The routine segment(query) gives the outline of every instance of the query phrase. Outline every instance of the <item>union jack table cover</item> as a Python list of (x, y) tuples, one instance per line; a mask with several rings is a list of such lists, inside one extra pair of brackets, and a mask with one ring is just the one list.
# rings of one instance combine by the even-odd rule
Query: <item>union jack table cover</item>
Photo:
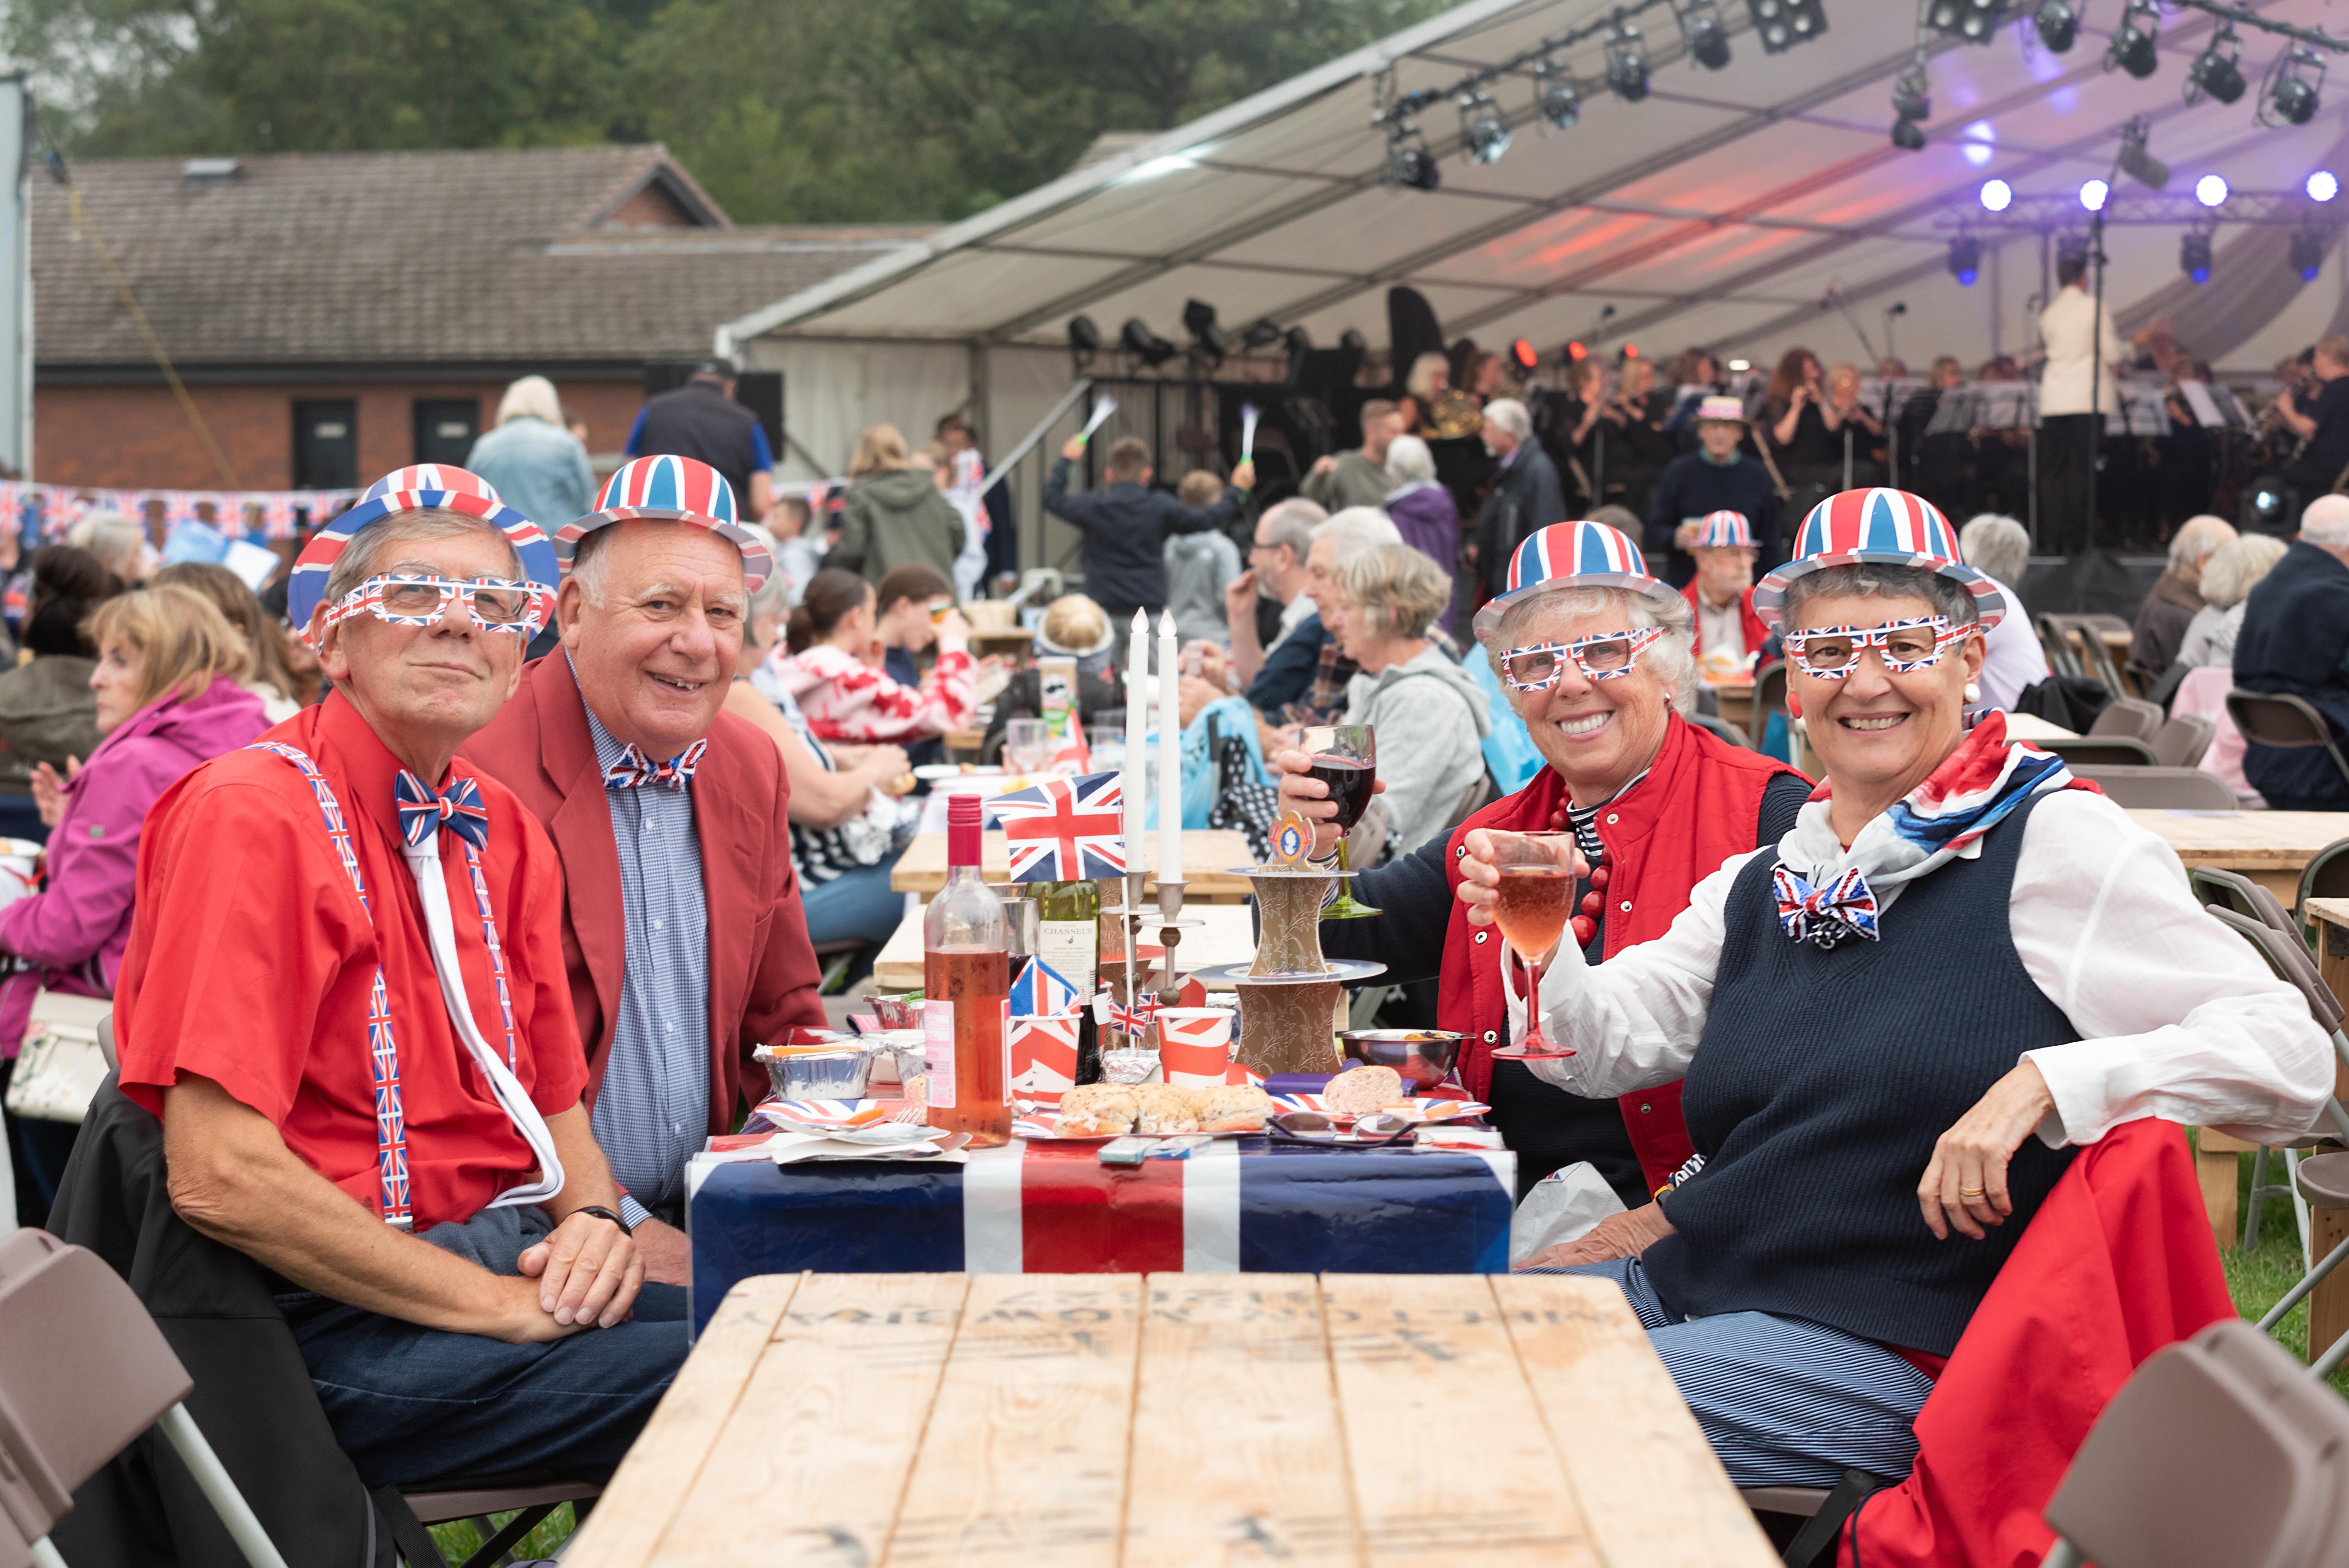
[(1096, 1143), (1059, 1146), (1021, 1142), (968, 1153), (963, 1163), (827, 1160), (788, 1164), (697, 1157), (688, 1168), (695, 1333), (738, 1281), (761, 1274), (802, 1272), (1139, 1273), (1194, 1272), (1506, 1273), (1516, 1172), (1510, 1150), (1327, 1152), (1246, 1139), (1219, 1139), (1180, 1160), (1152, 1160), (1132, 1168), (1102, 1166)]

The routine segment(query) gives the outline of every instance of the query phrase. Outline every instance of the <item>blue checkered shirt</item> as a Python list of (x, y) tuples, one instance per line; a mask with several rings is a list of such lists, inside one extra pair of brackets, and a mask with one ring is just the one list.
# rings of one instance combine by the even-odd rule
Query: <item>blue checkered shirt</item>
[[(706, 1136), (709, 1087), (709, 955), (706, 895), (689, 786), (682, 789), (650, 784), (630, 789), (605, 789), (621, 878), (626, 938), (624, 975), (612, 1046), (591, 1119), (592, 1129), (624, 1193), (622, 1212), (633, 1223), (643, 1217), (640, 1208), (676, 1205), (683, 1197), (684, 1166)], [(588, 708), (586, 714), (599, 767), (607, 771), (625, 750)]]

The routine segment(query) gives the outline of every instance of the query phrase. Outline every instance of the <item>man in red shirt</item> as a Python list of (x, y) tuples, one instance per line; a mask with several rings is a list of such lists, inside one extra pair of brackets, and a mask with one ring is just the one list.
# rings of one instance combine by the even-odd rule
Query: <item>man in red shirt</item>
[(1757, 552), (1749, 520), (1734, 511), (1717, 511), (1703, 517), (1690, 549), (1696, 562), (1696, 574), (1682, 592), (1697, 614), (1697, 655), (1723, 654), (1740, 660), (1759, 652), (1770, 634), (1753, 609), (1753, 589)]
[(140, 851), (135, 922), (115, 1001), (122, 1089), (161, 1118), (173, 1207), (196, 1229), (281, 1275), (280, 1299), (339, 1440), (369, 1486), (540, 1466), (583, 1476), (616, 1466), (687, 1352), (682, 1292), (648, 1287), (582, 1099), (587, 1076), (564, 979), (559, 866), (543, 829), (507, 790), (452, 760), (516, 687), (524, 646), (552, 597), (524, 572), (488, 487), (442, 469), (443, 490), (373, 497), (338, 552), (310, 628), (335, 693), (246, 748), (217, 758), (178, 782), (152, 809)]

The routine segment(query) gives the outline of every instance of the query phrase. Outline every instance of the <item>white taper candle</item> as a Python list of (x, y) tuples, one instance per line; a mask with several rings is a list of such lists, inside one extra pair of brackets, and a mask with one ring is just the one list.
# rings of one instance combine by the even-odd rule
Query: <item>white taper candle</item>
[(1158, 723), (1158, 876), (1162, 883), (1183, 881), (1181, 834), (1181, 733), (1178, 688), (1179, 658), (1176, 628), (1171, 612), (1162, 611), (1158, 641), (1159, 718)]
[(1127, 670), (1125, 761), (1122, 783), (1126, 862), (1129, 872), (1140, 873), (1147, 869), (1143, 859), (1147, 821), (1149, 707), (1148, 699), (1149, 636), (1146, 612), (1137, 609), (1133, 618)]

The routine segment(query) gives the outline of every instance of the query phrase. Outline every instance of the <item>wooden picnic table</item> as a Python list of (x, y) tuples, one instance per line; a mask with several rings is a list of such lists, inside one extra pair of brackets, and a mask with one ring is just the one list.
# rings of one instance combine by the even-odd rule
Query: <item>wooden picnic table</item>
[(729, 1294), (564, 1559), (568, 1568), (679, 1568), (754, 1562), (774, 1568), (1002, 1563), (1034, 1568), (1474, 1563), (1554, 1568), (1764, 1568), (1776, 1560), (1613, 1283), (1567, 1275), (813, 1274), (753, 1277)]
[(2271, 890), (2289, 911), (2297, 902), (2300, 873), (2319, 849), (2349, 835), (2349, 814), (2323, 811), (2131, 810), (2128, 816), (2164, 838), (2187, 867), (2204, 866), (2237, 871)]
[[(1185, 830), (1183, 836), (1186, 903), (1239, 903), (1249, 894), (1249, 882), (1233, 871), (1254, 863), (1244, 834), (1235, 830)], [(942, 832), (916, 834), (893, 870), (890, 884), (895, 891), (917, 892), (926, 899), (943, 887), (946, 876), (946, 837)], [(1008, 850), (1001, 833), (983, 834), (982, 868), (988, 880), (1000, 882), (1008, 876)], [(1145, 834), (1145, 862), (1152, 868), (1146, 888), (1155, 889), (1156, 833)]]
[[(1201, 928), (1184, 931), (1177, 951), (1178, 968), (1185, 970), (1204, 966), (1251, 962), (1257, 954), (1251, 910), (1242, 903), (1185, 904), (1185, 916), (1205, 922)], [(873, 975), (876, 988), (885, 994), (918, 989), (924, 985), (924, 951), (921, 911), (910, 911), (874, 961)], [(1143, 946), (1157, 946), (1156, 932), (1144, 930)]]

